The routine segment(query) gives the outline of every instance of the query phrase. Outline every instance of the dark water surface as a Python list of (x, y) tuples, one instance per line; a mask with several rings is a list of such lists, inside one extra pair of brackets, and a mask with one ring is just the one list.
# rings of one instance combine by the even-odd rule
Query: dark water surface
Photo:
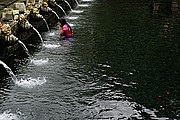
[(163, 2), (160, 6), (158, 11), (153, 11), (152, 7), (150, 2), (138, 0), (96, 0), (83, 2), (72, 12), (67, 15), (67, 20), (73, 28), (75, 41), (59, 41), (59, 27), (57, 26), (49, 33), (43, 33), (43, 38), (45, 42), (40, 50), (34, 54), (28, 63), (22, 66), (15, 72), (18, 79), (14, 84), (10, 82), (1, 84), (0, 93), (0, 120), (4, 120), (3, 117), (7, 120), (99, 120), (135, 120), (139, 119), (144, 120), (156, 119), (165, 120), (171, 119), (176, 120), (180, 119), (180, 102), (179, 63), (180, 59), (179, 54), (179, 40), (180, 36), (179, 32), (180, 28), (179, 20), (179, 15), (169, 10), (169, 2)]

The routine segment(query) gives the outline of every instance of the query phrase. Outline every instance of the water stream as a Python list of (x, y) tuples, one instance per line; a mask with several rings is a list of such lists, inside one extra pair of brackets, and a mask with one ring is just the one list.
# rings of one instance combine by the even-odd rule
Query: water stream
[(69, 7), (71, 12), (73, 10), (71, 6), (67, 0), (64, 0), (64, 1)]
[(40, 39), (42, 43), (44, 43), (43, 39), (41, 35), (37, 29), (33, 27), (33, 30), (38, 34), (39, 38)]
[(18, 43), (21, 45), (28, 56), (31, 56), (29, 51), (24, 43), (20, 40), (18, 40)]
[(56, 12), (52, 10), (52, 11), (55, 15), (57, 18), (58, 20), (60, 18)]
[[(4, 62), (0, 60), (0, 63), (5, 69), (11, 78), (14, 82), (18, 80), (17, 79), (15, 75), (11, 69), (11, 68), (8, 67)], [(1, 118), (0, 117), (0, 119), (1, 119)]]
[(80, 3), (76, 0), (75, 1), (78, 6), (79, 4)]
[(65, 16), (67, 15), (65, 11), (60, 5), (56, 4), (56, 6), (58, 6), (63, 12)]
[(43, 18), (43, 20), (45, 23), (48, 31), (50, 31), (48, 24), (45, 18)]

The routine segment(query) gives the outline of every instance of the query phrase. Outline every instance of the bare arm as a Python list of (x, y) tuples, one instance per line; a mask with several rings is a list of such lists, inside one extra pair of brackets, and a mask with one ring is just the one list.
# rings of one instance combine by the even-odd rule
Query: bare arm
[(60, 31), (60, 35), (63, 36), (65, 35), (64, 31), (61, 29)]

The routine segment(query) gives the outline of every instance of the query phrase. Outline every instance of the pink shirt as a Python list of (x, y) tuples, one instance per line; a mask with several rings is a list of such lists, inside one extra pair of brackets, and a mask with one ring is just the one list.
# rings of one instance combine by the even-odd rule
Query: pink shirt
[(62, 29), (65, 33), (65, 36), (68, 37), (72, 37), (72, 33), (68, 25), (66, 23), (62, 28)]

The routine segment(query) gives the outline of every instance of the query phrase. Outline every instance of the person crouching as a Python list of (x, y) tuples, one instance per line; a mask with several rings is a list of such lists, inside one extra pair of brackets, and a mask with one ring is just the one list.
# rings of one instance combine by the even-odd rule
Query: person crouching
[(59, 25), (61, 29), (60, 30), (60, 35), (62, 40), (69, 40), (73, 39), (73, 33), (71, 28), (69, 24), (67, 23), (65, 19), (58, 19), (58, 25)]

